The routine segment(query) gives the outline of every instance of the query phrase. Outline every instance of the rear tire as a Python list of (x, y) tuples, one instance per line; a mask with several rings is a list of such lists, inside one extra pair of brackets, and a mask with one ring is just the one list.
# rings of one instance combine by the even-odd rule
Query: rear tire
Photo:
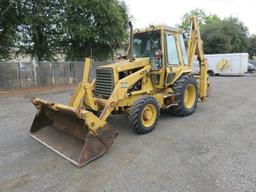
[(129, 113), (129, 118), (130, 124), (134, 131), (139, 134), (146, 134), (153, 131), (156, 127), (159, 120), (160, 114), (160, 108), (155, 98), (151, 96), (144, 96), (140, 98), (131, 106)]
[(191, 75), (185, 75), (181, 77), (173, 84), (173, 87), (172, 87), (175, 93), (176, 97), (176, 101), (178, 105), (172, 108), (172, 113), (177, 116), (181, 116), (181, 117), (190, 115), (195, 112), (196, 108), (197, 108), (198, 94), (198, 85), (195, 78)]

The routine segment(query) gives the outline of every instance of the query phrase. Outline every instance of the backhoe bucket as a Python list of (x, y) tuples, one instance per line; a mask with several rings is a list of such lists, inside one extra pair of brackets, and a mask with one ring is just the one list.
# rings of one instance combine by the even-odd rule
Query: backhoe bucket
[(99, 157), (109, 150), (118, 133), (113, 129), (104, 121), (101, 120), (91, 112), (84, 110), (80, 110), (64, 105), (49, 102), (39, 99), (33, 99), (32, 102), (38, 110), (38, 112), (35, 118), (30, 131), (33, 138), (52, 150), (78, 167), (81, 167)]

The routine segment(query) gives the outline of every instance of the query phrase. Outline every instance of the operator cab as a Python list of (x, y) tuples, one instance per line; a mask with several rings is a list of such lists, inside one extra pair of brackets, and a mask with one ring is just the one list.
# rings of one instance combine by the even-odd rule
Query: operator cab
[(171, 84), (175, 80), (174, 78), (181, 69), (181, 65), (189, 70), (187, 54), (184, 39), (182, 30), (176, 28), (160, 25), (158, 26), (151, 26), (148, 28), (141, 30), (135, 30), (133, 37), (133, 54), (134, 58), (138, 58), (149, 57), (151, 62), (152, 68), (151, 74), (152, 80), (158, 88), (162, 88)]
[(162, 66), (162, 62), (161, 39), (161, 33), (158, 29), (158, 31), (152, 31), (134, 34), (134, 50), (133, 54), (135, 58), (139, 58), (148, 57), (151, 59), (152, 65), (152, 70), (160, 70)]

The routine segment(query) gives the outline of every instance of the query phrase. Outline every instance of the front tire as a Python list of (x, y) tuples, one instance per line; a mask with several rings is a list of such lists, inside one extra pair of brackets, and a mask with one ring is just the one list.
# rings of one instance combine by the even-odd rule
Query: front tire
[(159, 120), (160, 114), (160, 108), (155, 98), (151, 96), (144, 96), (140, 98), (131, 106), (129, 113), (129, 117), (130, 123), (134, 131), (139, 134), (146, 134), (153, 131), (156, 127)]
[(181, 77), (173, 84), (173, 87), (172, 87), (175, 93), (176, 97), (176, 101), (178, 105), (172, 108), (172, 113), (177, 116), (181, 116), (181, 117), (190, 115), (195, 112), (196, 108), (197, 108), (198, 94), (198, 85), (195, 78), (191, 75), (185, 75)]

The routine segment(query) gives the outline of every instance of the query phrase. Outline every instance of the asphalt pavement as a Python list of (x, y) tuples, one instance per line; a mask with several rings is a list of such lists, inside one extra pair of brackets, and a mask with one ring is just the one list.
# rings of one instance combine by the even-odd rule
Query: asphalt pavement
[[(110, 125), (120, 133), (109, 153), (100, 158), (81, 169), (75, 167), (67, 161), (32, 139), (29, 135), (29, 130), (36, 112), (30, 100), (34, 96), (40, 96), (32, 93), (21, 95), (0, 98), (0, 191), (6, 191), (65, 192), (77, 192), (81, 191), (92, 192), (148, 191), (185, 192), (256, 192), (256, 74), (237, 77), (211, 77), (211, 95), (206, 102), (198, 104), (197, 111), (189, 117), (181, 118), (173, 116), (167, 111), (162, 112), (159, 124), (155, 131), (146, 135), (136, 135), (128, 125), (127, 115), (112, 116), (109, 120)], [(61, 92), (40, 94), (45, 99), (62, 103), (67, 103), (72, 93), (70, 90)]]

